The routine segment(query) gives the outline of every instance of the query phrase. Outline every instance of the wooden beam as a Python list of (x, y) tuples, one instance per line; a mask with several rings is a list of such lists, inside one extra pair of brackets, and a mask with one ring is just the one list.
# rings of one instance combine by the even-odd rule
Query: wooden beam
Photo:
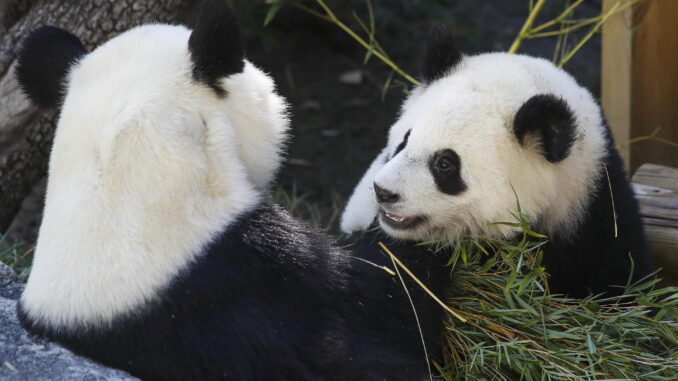
[(633, 176), (633, 185), (638, 201), (650, 252), (655, 265), (663, 269), (659, 276), (664, 280), (663, 286), (678, 286), (678, 169), (651, 164), (643, 164)]
[(642, 165), (636, 172), (633, 177), (633, 182), (665, 189), (678, 193), (678, 169), (665, 166), (648, 163)]
[[(632, 18), (632, 10), (628, 9), (621, 13), (611, 16), (602, 28), (602, 52), (601, 85), (602, 107), (617, 144), (628, 142), (631, 137), (631, 96)], [(628, 170), (630, 161), (630, 152), (628, 147), (621, 147), (620, 153)], [(607, 11), (619, 1), (617, 0), (603, 0), (603, 12)]]

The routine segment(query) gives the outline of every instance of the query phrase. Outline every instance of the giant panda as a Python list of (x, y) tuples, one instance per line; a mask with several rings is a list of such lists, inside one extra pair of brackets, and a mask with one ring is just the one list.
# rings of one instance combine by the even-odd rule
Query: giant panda
[(78, 38), (64, 30), (46, 26), (33, 31), (23, 43), (15, 70), (20, 84), (30, 100), (44, 107), (61, 107), (50, 158), (45, 206), (31, 274), (17, 308), (21, 323), (28, 331), (58, 342), (80, 354), (147, 380), (417, 380), (429, 379), (428, 357), (441, 355), (442, 309), (409, 279), (405, 289), (399, 280), (382, 269), (392, 263), (376, 246), (381, 240), (435, 293), (449, 281), (444, 255), (375, 232), (346, 250), (268, 201), (269, 187), (280, 164), (289, 124), (285, 101), (276, 92), (271, 78), (244, 58), (235, 20), (223, 0), (206, 1), (194, 31), (181, 26), (147, 25), (134, 28), (88, 52)]
[(604, 292), (620, 294), (628, 280), (633, 267), (633, 280), (638, 280), (652, 271), (637, 205), (609, 129), (594, 98), (568, 74), (544, 59), (506, 53), (460, 54), (449, 31), (441, 25), (430, 29), (422, 71), (423, 83), (415, 88), (403, 103), (399, 117), (390, 129), (387, 145), (373, 162), (356, 187), (342, 215), (341, 228), (346, 232), (363, 231), (377, 218), (382, 229), (392, 236), (409, 240), (454, 242), (463, 237), (511, 239), (519, 233), (519, 228), (495, 222), (515, 222), (516, 196), (523, 210), (531, 219), (533, 229), (547, 236), (543, 262), (550, 277), (550, 291), (575, 297)]

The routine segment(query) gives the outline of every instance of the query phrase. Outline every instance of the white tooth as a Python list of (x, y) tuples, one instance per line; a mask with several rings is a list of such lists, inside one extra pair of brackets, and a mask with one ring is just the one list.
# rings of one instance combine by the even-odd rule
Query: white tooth
[(405, 219), (405, 217), (398, 216), (390, 213), (389, 212), (385, 212), (384, 215), (393, 221), (394, 221), (399, 223), (404, 221)]

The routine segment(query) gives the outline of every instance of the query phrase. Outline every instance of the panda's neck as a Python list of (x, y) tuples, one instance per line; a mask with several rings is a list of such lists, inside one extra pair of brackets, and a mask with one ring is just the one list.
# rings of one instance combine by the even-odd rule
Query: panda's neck
[[(600, 159), (593, 161), (595, 165), (593, 174), (585, 184), (585, 188), (577, 193), (586, 196), (572, 201), (570, 206), (566, 209), (559, 205), (564, 211), (560, 213), (561, 217), (539, 221), (535, 228), (548, 236), (549, 240), (557, 242), (561, 245), (573, 246), (582, 241), (584, 236), (592, 235), (603, 241), (619, 234), (615, 232), (620, 221), (629, 222), (638, 219), (632, 192), (620, 157), (614, 146), (608, 131), (605, 137), (605, 147), (599, 150), (605, 154)], [(613, 198), (617, 200), (616, 208)]]
[(589, 189), (590, 197), (581, 212), (581, 220), (579, 224), (567, 231), (567, 235), (552, 234), (549, 238), (551, 243), (565, 248), (570, 252), (579, 254), (591, 252), (595, 252), (595, 256), (601, 258), (609, 253), (613, 255), (630, 255), (634, 258), (638, 272), (643, 274), (649, 272), (651, 266), (644, 255), (646, 249), (641, 219), (633, 191), (627, 177), (622, 159), (614, 147), (614, 143), (607, 129), (607, 146), (606, 155), (600, 165), (598, 179)]

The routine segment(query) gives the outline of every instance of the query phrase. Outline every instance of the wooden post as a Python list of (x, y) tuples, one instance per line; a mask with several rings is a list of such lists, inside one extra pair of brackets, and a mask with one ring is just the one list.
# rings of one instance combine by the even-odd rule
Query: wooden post
[[(631, 59), (632, 49), (632, 10), (628, 9), (623, 12), (610, 17), (602, 29), (602, 56), (601, 85), (602, 107), (617, 144), (629, 141), (631, 130)], [(629, 147), (620, 148), (620, 153), (628, 170), (630, 160)], [(603, 11), (606, 12), (616, 4), (618, 0), (603, 0)]]
[[(645, 0), (638, 5), (610, 18), (603, 28), (602, 77), (602, 105), (618, 144), (624, 143), (635, 137), (650, 135), (657, 127), (661, 127), (659, 137), (678, 142), (678, 21), (678, 0)], [(678, 149), (652, 141), (642, 141), (621, 149), (622, 156), (631, 174), (643, 163), (650, 162), (678, 167)], [(603, 0), (603, 9), (610, 9), (618, 0)]]

